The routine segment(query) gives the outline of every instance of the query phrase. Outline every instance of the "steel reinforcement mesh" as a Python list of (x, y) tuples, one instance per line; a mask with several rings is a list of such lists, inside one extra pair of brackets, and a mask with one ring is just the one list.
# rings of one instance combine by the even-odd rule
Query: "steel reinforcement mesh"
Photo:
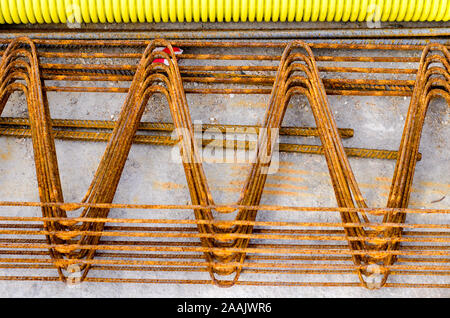
[[(443, 44), (411, 45), (280, 42), (168, 41), (160, 39), (152, 41), (32, 40), (24, 37), (11, 40), (0, 40), (0, 105), (2, 112), (12, 92), (23, 91), (28, 105), (28, 118), (2, 117), (0, 123), (0, 135), (32, 139), (40, 202), (0, 202), (0, 267), (11, 274), (0, 278), (6, 280), (60, 281), (72, 284), (83, 282), (120, 282), (192, 284), (284, 286), (358, 286), (374, 289), (385, 287), (425, 287), (448, 288), (450, 235), (447, 209), (408, 209), (416, 162), (423, 158), (419, 151), (420, 139), (428, 107), (434, 97), (450, 100), (450, 53)], [(113, 201), (132, 143), (160, 145), (178, 145), (192, 205), (159, 205), (115, 204)], [(354, 130), (346, 128), (338, 128), (328, 101), (327, 95), (407, 96), (411, 98), (400, 145), (397, 150), (345, 148), (341, 138), (352, 138)], [(274, 151), (321, 154), (325, 157), (337, 205), (333, 207), (296, 207), (261, 205), (261, 199)], [(270, 94), (262, 126), (228, 125), (209, 125), (220, 131), (229, 129), (238, 134), (246, 134), (250, 128), (257, 130), (257, 141), (197, 141), (185, 94)], [(253, 150), (254, 159), (238, 200), (233, 205), (222, 205), (214, 201), (198, 152), (200, 148), (213, 143), (217, 147)], [(81, 202), (64, 202), (55, 147), (55, 139), (108, 142), (87, 193)], [(58, 119), (51, 118), (46, 94), (50, 92), (119, 92), (128, 94), (117, 121)], [(348, 160), (348, 156), (394, 160), (396, 164), (385, 208), (372, 208), (366, 203)], [(316, 127), (282, 127), (288, 101), (296, 94), (307, 97)], [(145, 123), (140, 120), (153, 94), (162, 95), (167, 101), (173, 123)], [(321, 146), (276, 143), (278, 135), (318, 137)], [(111, 209), (143, 212), (136, 218), (134, 212), (119, 218), (107, 217)], [(340, 222), (311, 221), (318, 214), (338, 215)], [(418, 223), (407, 221), (414, 214), (426, 215), (430, 222)], [(251, 48), (267, 49), (267, 53), (251, 55), (238, 51)], [(8, 216), (8, 207), (23, 207), (23, 215)], [(258, 215), (271, 214), (271, 221), (260, 221)], [(71, 63), (71, 59), (86, 58), (90, 63)], [(230, 220), (218, 220), (217, 214), (233, 215)], [(108, 86), (88, 86), (84, 83), (113, 83)], [(189, 53), (191, 48), (204, 49), (205, 54)], [(80, 47), (90, 48), (90, 53), (80, 53)], [(176, 138), (164, 135), (174, 131)], [(385, 63), (390, 67), (373, 67)], [(402, 280), (390, 281), (400, 275)], [(179, 46), (186, 50), (180, 54)]]

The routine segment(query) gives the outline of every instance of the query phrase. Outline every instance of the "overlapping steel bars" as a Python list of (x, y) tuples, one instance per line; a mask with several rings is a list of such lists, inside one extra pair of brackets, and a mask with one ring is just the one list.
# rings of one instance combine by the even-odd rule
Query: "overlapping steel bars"
[[(274, 71), (273, 67), (258, 68), (225, 66), (179, 67), (170, 42), (157, 39), (148, 44), (143, 55), (135, 53), (114, 53), (108, 57), (129, 58), (142, 57), (137, 67), (132, 65), (72, 64), (39, 63), (35, 42), (40, 45), (49, 43), (21, 38), (12, 41), (2, 53), (1, 84), (2, 110), (12, 90), (22, 89), (27, 97), (30, 132), (33, 143), (41, 204), (2, 202), (2, 206), (38, 206), (42, 208), (42, 218), (0, 217), (0, 221), (20, 223), (1, 224), (0, 235), (28, 236), (44, 235), (48, 240), (13, 238), (0, 240), (1, 255), (32, 254), (35, 258), (0, 258), (3, 268), (42, 269), (57, 268), (61, 282), (71, 279), (71, 265), (79, 265), (80, 281), (171, 283), (211, 283), (224, 287), (236, 285), (333, 286), (363, 286), (368, 288), (395, 287), (450, 287), (446, 284), (387, 283), (390, 275), (425, 275), (448, 276), (449, 224), (405, 224), (407, 213), (449, 214), (449, 210), (407, 210), (425, 115), (431, 99), (438, 95), (449, 100), (450, 56), (445, 46), (434, 44), (426, 46), (420, 59), (410, 57), (407, 61), (419, 63), (419, 70), (390, 68), (318, 67), (316, 61), (388, 61), (382, 57), (314, 56), (310, 45), (300, 41), (290, 42), (284, 49), (282, 56), (194, 55), (184, 54), (181, 58), (232, 60), (240, 59), (280, 61), (275, 77), (223, 75), (221, 71)], [(225, 206), (215, 205), (199, 156), (183, 84), (190, 81), (202, 82), (206, 77), (208, 83), (259, 84), (272, 85), (270, 102), (255, 145), (256, 157), (237, 203)], [(341, 140), (344, 130), (338, 129), (328, 103), (322, 72), (362, 73), (371, 72), (415, 75), (415, 81), (329, 79), (329, 90), (342, 94), (364, 94), (385, 95), (389, 92), (411, 91), (412, 97), (401, 144), (396, 158), (397, 162), (386, 209), (369, 209), (354, 176)], [(131, 86), (123, 89), (128, 95), (117, 122), (107, 124), (114, 130), (107, 136), (108, 144), (87, 194), (81, 203), (64, 203), (60, 183), (54, 143), (54, 121), (50, 118), (45, 93), (44, 80), (102, 81), (131, 80)], [(287, 106), (292, 96), (298, 94), (307, 96), (316, 124), (315, 134), (320, 138), (339, 208), (297, 208), (260, 206), (260, 202), (273, 150), (273, 137), (278, 135)], [(129, 152), (138, 130), (142, 129), (141, 118), (150, 96), (156, 93), (166, 96), (177, 138), (193, 206), (158, 206), (116, 205), (112, 203)], [(92, 269), (102, 270), (208, 272), (211, 280), (124, 279), (88, 276)], [(316, 282), (240, 281), (242, 272), (265, 274), (357, 274), (361, 282)], [(194, 210), (195, 220), (158, 219), (108, 219), (109, 209), (118, 207), (133, 209)], [(272, 211), (340, 213), (341, 223), (258, 222), (255, 215)], [(80, 53), (42, 52), (41, 58), (55, 58), (84, 55)], [(237, 213), (233, 221), (214, 220), (213, 213)], [(8, 276), (0, 279), (56, 280), (45, 276)], [(128, 239), (157, 238), (163, 241), (100, 240), (105, 237), (120, 237)], [(209, 42), (185, 42), (202, 48), (219, 44)], [(369, 221), (368, 214), (383, 215), (383, 222)], [(68, 218), (66, 212), (81, 209), (79, 218)], [(1, 121), (11, 126), (23, 123), (18, 118)], [(322, 48), (339, 47), (349, 49), (361, 48), (351, 45), (328, 45)], [(78, 41), (66, 41), (57, 45), (83, 45)], [(317, 245), (297, 243), (314, 240), (325, 242)], [(280, 44), (260, 44), (254, 46), (269, 47), (284, 47)], [(165, 59), (169, 65), (152, 63), (157, 58)], [(153, 51), (157, 47), (167, 47), (170, 53)], [(163, 240), (172, 238), (193, 240), (188, 242)], [(88, 58), (102, 58), (109, 55), (99, 53)], [(183, 76), (183, 72), (195, 72), (196, 77)], [(294, 242), (290, 244), (273, 244), (276, 240)], [(83, 127), (82, 123), (69, 122), (69, 126)], [(391, 49), (392, 46), (378, 46), (371, 49)], [(267, 240), (271, 243), (252, 243), (252, 240)], [(86, 123), (97, 128), (106, 123)], [(212, 77), (198, 76), (213, 70)], [(426, 244), (402, 246), (402, 242)], [(175, 225), (150, 227), (146, 224)], [(218, 88), (217, 92), (226, 93), (228, 89)], [(325, 244), (329, 241), (338, 241), (342, 244)], [(114, 259), (99, 259), (100, 254)], [(100, 41), (91, 41), (90, 45), (99, 45)], [(135, 258), (148, 258), (157, 260), (135, 260)], [(96, 87), (86, 91), (100, 91)], [(120, 224), (109, 227), (105, 223)], [(405, 50), (418, 48), (405, 46)], [(123, 71), (122, 75), (110, 74)]]

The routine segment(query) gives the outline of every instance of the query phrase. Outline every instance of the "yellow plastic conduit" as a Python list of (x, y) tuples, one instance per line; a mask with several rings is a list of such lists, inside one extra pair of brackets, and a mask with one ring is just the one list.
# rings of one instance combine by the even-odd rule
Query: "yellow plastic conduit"
[(181, 22), (229, 22), (293, 21), (380, 21), (442, 21), (446, 22), (450, 20), (450, 0), (0, 0), (0, 24), (51, 23), (65, 23), (69, 22), (88, 23)]

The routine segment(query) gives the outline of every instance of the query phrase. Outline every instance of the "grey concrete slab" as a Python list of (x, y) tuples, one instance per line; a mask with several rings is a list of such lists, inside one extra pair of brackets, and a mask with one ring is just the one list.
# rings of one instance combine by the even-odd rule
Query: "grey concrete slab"
[[(370, 292), (361, 288), (257, 287), (236, 286), (230, 289), (221, 289), (213, 286), (185, 285), (108, 284), (86, 283), (74, 287), (55, 282), (16, 282), (0, 281), (0, 295), (6, 297), (267, 297), (418, 297), (450, 297), (450, 291), (437, 289), (384, 289)], [(188, 204), (190, 200), (182, 166), (173, 160), (178, 150), (163, 146), (133, 145), (114, 202), (119, 203), (164, 204)], [(353, 128), (356, 136), (343, 142), (345, 146), (396, 150), (399, 145), (409, 100), (403, 97), (380, 97), (330, 96), (329, 101), (339, 127)], [(424, 159), (417, 165), (410, 208), (448, 208), (450, 204), (450, 188), (449, 153), (450, 141), (449, 108), (443, 100), (436, 100), (431, 105), (426, 121), (420, 149)], [(325, 160), (322, 156), (314, 155), (281, 153), (277, 172), (269, 176), (262, 204), (293, 206), (336, 206), (332, 190)], [(31, 140), (1, 137), (0, 142), (0, 200), (38, 201), (38, 196)], [(229, 124), (261, 124), (269, 96), (255, 95), (187, 95), (193, 122)], [(105, 148), (105, 143), (71, 142), (58, 140), (56, 145), (65, 200), (72, 202), (80, 201), (87, 190)], [(116, 120), (126, 94), (78, 93), (48, 93), (52, 118), (97, 119)], [(371, 159), (349, 159), (369, 206), (382, 207), (386, 204), (390, 182), (394, 169), (395, 161)], [(249, 164), (205, 162), (205, 170), (216, 202), (225, 204), (237, 201)], [(314, 126), (313, 118), (305, 98), (293, 98), (283, 121), (286, 126)], [(142, 121), (171, 121), (165, 100), (153, 96)], [(26, 103), (22, 94), (14, 93), (9, 101), (2, 116), (26, 116)], [(450, 223), (449, 215), (410, 215), (407, 222)], [(304, 214), (300, 220), (339, 221), (338, 215)], [(111, 217), (132, 217), (151, 212), (115, 210), (110, 212)], [(292, 216), (281, 214), (260, 214), (258, 220), (292, 220)], [(23, 215), (25, 210), (9, 208), (0, 210), (5, 215)], [(298, 142), (318, 144), (317, 138), (296, 138)], [(160, 274), (158, 278), (180, 278), (178, 273)], [(173, 217), (193, 219), (193, 215), (180, 212)], [(26, 214), (39, 216), (40, 210), (30, 209)], [(1, 269), (0, 276), (10, 274), (11, 270)], [(161, 217), (165, 212), (154, 211), (153, 217)], [(137, 277), (138, 273), (130, 273), (125, 277)], [(357, 280), (346, 277), (337, 276), (336, 279)], [(390, 281), (402, 282), (397, 276)], [(49, 275), (55, 275), (55, 270), (48, 270)], [(203, 273), (203, 279), (208, 279), (207, 273)], [(417, 276), (415, 281), (420, 282), (422, 278)], [(312, 277), (317, 282), (322, 278)], [(191, 277), (187, 272), (183, 277)]]

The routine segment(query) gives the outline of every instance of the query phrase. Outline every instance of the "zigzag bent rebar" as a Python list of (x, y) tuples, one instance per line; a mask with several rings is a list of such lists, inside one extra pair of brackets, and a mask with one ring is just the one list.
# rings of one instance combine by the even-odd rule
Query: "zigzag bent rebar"
[[(89, 273), (102, 265), (148, 265), (177, 266), (177, 270), (208, 272), (210, 278), (207, 282), (222, 287), (244, 284), (240, 279), (243, 272), (278, 273), (274, 266), (281, 271), (300, 271), (283, 262), (298, 258), (304, 260), (347, 260), (353, 262), (344, 269), (358, 275), (361, 286), (371, 289), (389, 286), (388, 277), (397, 273), (398, 259), (406, 255), (435, 256), (446, 256), (448, 251), (427, 251), (426, 255), (414, 254), (415, 250), (402, 250), (401, 242), (417, 242), (417, 238), (408, 237), (407, 228), (427, 228), (431, 225), (406, 224), (409, 203), (416, 164), (420, 157), (419, 146), (427, 110), (433, 97), (444, 97), (450, 105), (450, 55), (446, 47), (435, 44), (427, 45), (423, 51), (403, 132), (386, 207), (383, 211), (368, 207), (355, 177), (330, 105), (315, 57), (309, 45), (301, 41), (293, 41), (284, 48), (272, 88), (263, 123), (258, 129), (258, 138), (252, 150), (251, 166), (236, 204), (223, 206), (215, 203), (202, 165), (200, 150), (203, 145), (196, 137), (176, 56), (170, 42), (163, 40), (154, 40), (148, 44), (133, 75), (131, 85), (117, 121), (76, 123), (52, 120), (49, 109), (35, 45), (29, 38), (18, 38), (10, 43), (2, 55), (0, 67), (0, 114), (2, 114), (11, 92), (22, 90), (27, 100), (29, 120), (13, 119), (6, 123), (11, 126), (29, 125), (31, 129), (18, 129), (9, 134), (31, 134), (39, 194), (42, 217), (31, 220), (42, 223), (35, 232), (18, 231), (18, 224), (0, 224), (0, 234), (11, 235), (45, 235), (46, 241), (34, 244), (32, 248), (45, 248), (51, 258), (45, 260), (58, 270), (59, 280), (67, 281), (73, 264), (79, 265), (82, 281), (95, 281), (96, 277), (88, 277)], [(295, 228), (299, 222), (257, 222), (258, 214), (264, 212), (261, 201), (275, 151), (279, 134), (290, 134), (285, 131), (280, 132), (287, 108), (294, 95), (304, 95), (308, 101), (317, 127), (311, 130), (321, 141), (320, 150), (325, 157), (341, 220), (333, 229), (308, 230)], [(187, 211), (195, 216), (195, 220), (142, 219), (142, 224), (149, 223), (192, 225), (191, 227), (164, 227), (154, 232), (147, 227), (128, 228), (117, 225), (105, 227), (110, 209), (116, 206), (112, 203), (133, 143), (139, 137), (160, 137), (136, 134), (144, 126), (150, 129), (174, 131), (177, 139), (172, 143), (178, 145), (192, 204)], [(54, 141), (57, 134), (68, 131), (53, 130), (53, 123), (65, 127), (80, 125), (113, 128), (112, 132), (99, 134), (97, 138), (108, 142), (93, 179), (81, 203), (64, 203)], [(127, 255), (140, 251), (169, 252), (160, 258), (181, 257), (199, 259), (191, 262), (112, 260), (97, 260), (101, 247), (115, 251), (131, 251)], [(174, 124), (147, 127), (141, 121), (150, 98), (154, 94), (164, 95)], [(180, 242), (153, 242), (157, 247), (120, 246), (116, 241), (103, 241), (104, 236), (168, 238), (194, 238), (198, 240), (191, 245)], [(303, 245), (290, 249), (277, 248), (276, 244), (259, 246), (253, 240), (260, 239), (311, 241), (316, 240), (330, 241), (341, 240), (342, 245)], [(446, 242), (445, 231), (449, 229), (447, 224), (439, 224), (440, 232), (425, 232), (418, 242)], [(313, 265), (324, 272), (334, 269), (344, 270), (339, 265), (301, 264), (305, 274)], [(261, 257), (281, 262), (270, 265), (248, 261), (259, 257), (258, 252), (270, 254)], [(2, 248), (9, 249), (8, 243), (14, 243), (15, 248), (30, 248), (18, 238), (7, 242), (0, 241)], [(234, 220), (223, 222), (214, 217), (222, 213), (233, 214)], [(302, 223), (303, 227), (324, 225), (317, 223)], [(128, 223), (127, 219), (116, 219), (110, 222)], [(168, 64), (155, 63), (155, 59), (164, 59)], [(196, 252), (195, 257), (181, 254), (186, 252)], [(110, 229), (124, 229), (128, 232), (114, 231)], [(448, 262), (447, 257), (435, 261)], [(20, 261), (0, 258), (6, 262)], [(164, 51), (154, 49), (161, 47), (169, 49)], [(18, 222), (26, 218), (12, 218)], [(289, 255), (275, 255), (281, 251)], [(30, 206), (22, 202), (15, 205)], [(449, 270), (444, 265), (439, 270)], [(167, 268), (157, 267), (158, 272)], [(264, 225), (270, 229), (264, 233)], [(2, 222), (10, 219), (1, 217)]]
[[(34, 43), (29, 38), (17, 38), (10, 43), (1, 61), (0, 68), (0, 114), (2, 113), (10, 95), (16, 89), (22, 90), (26, 97), (34, 152), (36, 174), (41, 202), (63, 202), (63, 197), (59, 175), (51, 121), (46, 94), (42, 87), (43, 83), (40, 76), (39, 63)], [(66, 213), (58, 207), (42, 207), (42, 216), (47, 217), (65, 217)], [(50, 231), (57, 231), (64, 230), (64, 226), (55, 222), (44, 222), (45, 228)], [(57, 236), (47, 234), (47, 239), (51, 245), (65, 242)], [(63, 256), (57, 251), (50, 248), (50, 256), (56, 261)], [(59, 268), (58, 269), (61, 279), (63, 274)]]

